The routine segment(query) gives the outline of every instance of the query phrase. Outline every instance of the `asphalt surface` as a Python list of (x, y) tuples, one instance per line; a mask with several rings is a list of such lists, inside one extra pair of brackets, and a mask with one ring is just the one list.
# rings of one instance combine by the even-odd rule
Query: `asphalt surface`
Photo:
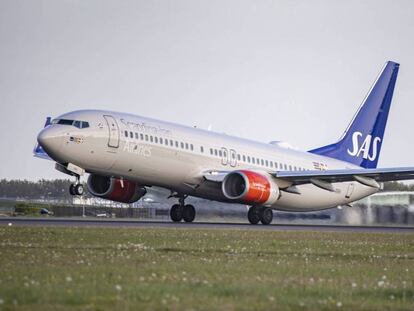
[(310, 225), (286, 224), (256, 225), (252, 225), (245, 223), (213, 223), (209, 222), (177, 223), (162, 221), (150, 221), (128, 220), (119, 219), (115, 220), (111, 219), (99, 219), (59, 218), (48, 217), (48, 218), (4, 217), (0, 219), (0, 226), (53, 226), (76, 227), (123, 227), (146, 228), (174, 228), (197, 229), (228, 229), (251, 230), (265, 230), (288, 231), (320, 231), (343, 232), (372, 232), (395, 233), (414, 233), (414, 227), (376, 226), (356, 226), (334, 225)]

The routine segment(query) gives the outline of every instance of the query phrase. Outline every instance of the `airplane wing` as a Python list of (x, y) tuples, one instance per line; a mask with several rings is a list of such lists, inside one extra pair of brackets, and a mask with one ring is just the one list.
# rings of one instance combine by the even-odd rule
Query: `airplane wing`
[(338, 182), (356, 181), (363, 185), (375, 188), (380, 189), (379, 181), (380, 182), (414, 179), (414, 167), (388, 168), (364, 169), (331, 170), (321, 171), (283, 171), (270, 174), (275, 177), (292, 183), (292, 192), (297, 191), (295, 186), (298, 185), (310, 183), (322, 189), (329, 191), (334, 192), (335, 190), (332, 184)]
[[(36, 157), (48, 160), (52, 160), (50, 157), (37, 142), (33, 150), (33, 155)], [(51, 117), (47, 117), (44, 127), (45, 127), (51, 124)]]
[(271, 173), (272, 176), (286, 180), (291, 181), (296, 184), (309, 183), (311, 179), (319, 179), (330, 182), (341, 182), (358, 180), (358, 177), (365, 178), (369, 178), (379, 182), (406, 180), (414, 179), (414, 167), (402, 167), (400, 168), (387, 168), (365, 169), (347, 169), (341, 170), (311, 171), (282, 171)]
[[(355, 169), (331, 170), (327, 170), (323, 171), (319, 170), (305, 171), (285, 171), (269, 172), (270, 175), (274, 177), (291, 183), (291, 187), (288, 188), (295, 191), (293, 186), (310, 183), (316, 186), (329, 191), (334, 191), (332, 184), (338, 182), (356, 181), (364, 185), (375, 188), (380, 188), (379, 182), (406, 180), (414, 179), (414, 167), (402, 167), (398, 168)], [(203, 173), (203, 176), (206, 180), (214, 182), (222, 182), (227, 174), (232, 171), (208, 171)]]

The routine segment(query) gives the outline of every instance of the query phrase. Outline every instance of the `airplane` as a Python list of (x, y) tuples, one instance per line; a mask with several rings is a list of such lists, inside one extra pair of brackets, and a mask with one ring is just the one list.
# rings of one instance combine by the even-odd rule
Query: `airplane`
[(145, 195), (148, 187), (162, 187), (172, 192), (170, 196), (179, 199), (170, 209), (171, 220), (175, 222), (193, 222), (196, 214), (194, 206), (185, 203), (186, 197), (191, 196), (222, 202), (243, 204), (249, 206), (248, 221), (252, 224), (271, 224), (274, 210), (302, 212), (319, 210), (348, 205), (381, 190), (381, 182), (414, 179), (414, 167), (390, 168), (377, 168), (387, 120), (400, 64), (391, 61), (387, 61), (351, 122), (340, 139), (335, 143), (307, 151), (294, 150), (279, 142), (263, 143), (201, 129), (120, 112), (97, 110), (82, 110), (65, 113), (52, 120), (48, 118), (44, 128), (37, 136), (38, 143), (34, 151), (35, 156), (56, 161), (55, 168), (76, 178), (69, 190), (72, 195), (83, 195), (85, 190), (79, 178), (88, 173), (87, 188), (92, 195), (117, 202), (134, 203)]

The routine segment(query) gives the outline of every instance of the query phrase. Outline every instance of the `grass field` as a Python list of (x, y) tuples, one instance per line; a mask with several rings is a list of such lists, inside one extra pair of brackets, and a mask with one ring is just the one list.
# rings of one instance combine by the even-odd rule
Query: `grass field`
[(414, 310), (414, 234), (339, 233), (319, 232), (284, 232), (227, 230), (102, 228), (18, 227), (0, 227), (0, 310), (165, 310), (394, 310)]

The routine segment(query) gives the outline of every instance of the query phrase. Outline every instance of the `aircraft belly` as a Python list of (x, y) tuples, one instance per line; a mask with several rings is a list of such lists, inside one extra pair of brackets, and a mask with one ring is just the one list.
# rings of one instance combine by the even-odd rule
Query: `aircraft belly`
[[(308, 184), (297, 186), (300, 194), (289, 193), (281, 190), (281, 198), (272, 206), (276, 209), (294, 211), (305, 211), (320, 210), (348, 204), (370, 195), (378, 191), (377, 189), (354, 182), (345, 182), (341, 183), (334, 183), (333, 186), (336, 191), (332, 192), (322, 189), (311, 184)], [(350, 185), (352, 185), (352, 193), (349, 192)]]

